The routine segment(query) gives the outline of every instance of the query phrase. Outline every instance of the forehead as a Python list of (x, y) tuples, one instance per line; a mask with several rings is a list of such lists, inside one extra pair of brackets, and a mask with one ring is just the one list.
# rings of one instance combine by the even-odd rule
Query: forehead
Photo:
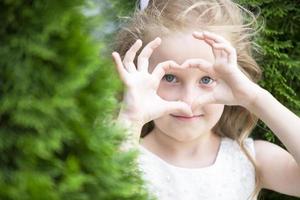
[(199, 58), (203, 59), (212, 63), (214, 62), (214, 56), (211, 48), (206, 42), (197, 39), (192, 36), (192, 32), (185, 33), (175, 33), (166, 37), (163, 37), (161, 45), (156, 49), (154, 51), (150, 59), (150, 65), (152, 68), (161, 62), (168, 60), (172, 60), (178, 63), (178, 64), (182, 64), (185, 60), (195, 58)]

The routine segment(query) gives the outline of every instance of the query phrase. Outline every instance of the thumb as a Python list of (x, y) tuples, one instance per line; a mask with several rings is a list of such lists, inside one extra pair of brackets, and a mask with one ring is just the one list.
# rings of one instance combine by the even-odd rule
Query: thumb
[(181, 101), (171, 101), (166, 103), (166, 107), (165, 114), (183, 114), (188, 116), (192, 116), (193, 114), (190, 106), (187, 104)]

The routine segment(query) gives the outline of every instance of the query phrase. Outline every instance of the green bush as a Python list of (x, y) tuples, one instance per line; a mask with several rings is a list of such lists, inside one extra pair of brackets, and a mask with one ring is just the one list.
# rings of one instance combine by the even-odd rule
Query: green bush
[(91, 7), (94, 2), (79, 0), (48, 0), (44, 1), (34, 0), (27, 1), (17, 0), (5, 0), (0, 2), (0, 17), (1, 21), (0, 38), (0, 167), (0, 199), (6, 200), (63, 199), (74, 199), (78, 200), (93, 199), (146, 199), (147, 195), (142, 187), (142, 182), (133, 161), (137, 153), (133, 152), (120, 154), (118, 147), (123, 137), (119, 130), (110, 126), (109, 119), (117, 105), (114, 97), (115, 91), (119, 90), (119, 85), (109, 57), (99, 56), (99, 52), (104, 50), (104, 43), (96, 39), (93, 35), (100, 35), (94, 30), (102, 25), (103, 17), (89, 17), (85, 15), (87, 6)]

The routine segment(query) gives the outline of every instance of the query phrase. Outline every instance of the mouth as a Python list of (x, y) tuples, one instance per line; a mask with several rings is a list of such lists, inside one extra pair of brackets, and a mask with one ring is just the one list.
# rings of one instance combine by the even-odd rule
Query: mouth
[(171, 116), (179, 120), (184, 121), (193, 121), (198, 120), (204, 116), (203, 114), (191, 116), (182, 116), (178, 115), (170, 114)]

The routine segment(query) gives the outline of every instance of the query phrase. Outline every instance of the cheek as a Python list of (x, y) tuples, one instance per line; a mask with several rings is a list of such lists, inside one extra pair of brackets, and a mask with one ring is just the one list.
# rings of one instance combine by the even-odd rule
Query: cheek
[(166, 86), (164, 83), (160, 83), (159, 87), (157, 91), (157, 93), (162, 99), (171, 101), (172, 100), (178, 100), (178, 99), (180, 92), (180, 91), (179, 87)]
[(221, 117), (224, 110), (224, 105), (222, 104), (209, 104), (205, 106), (204, 105), (203, 109), (206, 115), (207, 114), (211, 120), (215, 123), (217, 123)]

